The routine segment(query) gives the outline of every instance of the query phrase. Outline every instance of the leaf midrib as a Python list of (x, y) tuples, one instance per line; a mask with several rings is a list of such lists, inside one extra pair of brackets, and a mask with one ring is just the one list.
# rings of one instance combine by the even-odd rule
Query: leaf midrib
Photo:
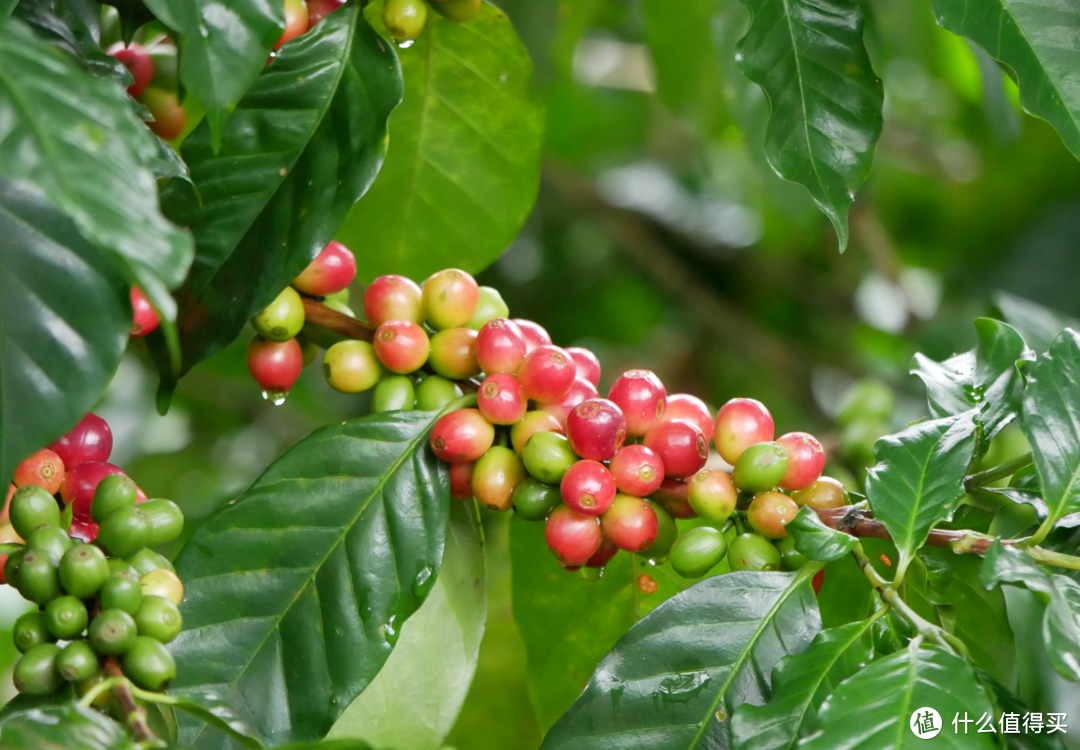
[(815, 177), (824, 194), (828, 195), (828, 190), (820, 173), (809, 133), (809, 120), (806, 102), (806, 92), (803, 83), (803, 75), (800, 57), (800, 53), (791, 12), (791, 5), (794, 0), (782, 0), (783, 4), (785, 20), (791, 40), (796, 73), (797, 84), (799, 91), (799, 99), (802, 112), (802, 120), (804, 135), (807, 146), (807, 154)]

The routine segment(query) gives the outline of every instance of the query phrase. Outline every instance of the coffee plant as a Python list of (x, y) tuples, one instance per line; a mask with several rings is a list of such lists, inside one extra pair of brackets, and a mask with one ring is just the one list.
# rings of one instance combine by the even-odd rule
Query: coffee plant
[[(766, 388), (695, 394), (677, 370), (561, 337), (564, 299), (554, 295), (528, 320), (511, 292), (482, 276), (540, 211), (590, 209), (657, 277), (699, 308), (706, 328), (745, 342), (762, 337), (754, 322), (702, 297), (700, 277), (664, 250), (721, 225), (722, 203), (690, 209), (675, 186), (636, 194), (627, 173), (580, 185), (566, 166), (594, 148), (607, 163), (642, 120), (680, 120), (650, 151), (674, 151), (690, 131), (726, 149), (740, 142), (774, 173), (751, 181), (789, 207), (808, 200), (828, 219), (830, 245), (864, 244), (903, 286), (880, 220), (854, 202), (890, 132), (879, 60), (901, 30), (883, 19), (932, 17), (944, 39), (981, 67), (984, 108), (996, 135), (1017, 121), (1008, 91), (1027, 114), (1046, 122), (1039, 144), (1080, 155), (1080, 10), (1073, 0), (904, 3), (785, 0), (507, 3), (509, 12), (482, 0), (0, 0), (0, 473), (9, 483), (0, 519), (0, 586), (27, 607), (11, 624), (11, 698), (0, 710), (0, 749), (239, 748), (435, 750), (465, 741), (451, 732), (469, 696), (486, 622), (514, 625), (538, 736), (528, 740), (479, 739), (469, 746), (621, 750), (904, 748), (1066, 748), (1067, 718), (1020, 676), (1023, 657), (1048, 665), (1058, 684), (1080, 680), (1080, 325), (1046, 308), (1003, 294), (974, 325), (974, 349), (942, 359), (916, 353), (910, 367), (926, 395), (895, 427), (891, 389), (870, 378), (850, 387), (827, 432), (801, 421)], [(351, 408), (278, 455), (246, 489), (202, 514), (147, 492), (117, 464), (101, 401), (127, 355), (157, 372), (156, 409), (165, 416), (188, 383), (239, 346), (263, 413), (296, 401), (306, 367), (321, 372), (326, 397)], [(584, 79), (615, 90), (654, 91), (664, 111), (635, 111), (614, 93), (591, 99), (576, 88)], [(629, 218), (626, 208), (676, 216), (659, 236)], [(512, 598), (489, 614), (486, 585), (502, 568)], [(547, 23), (553, 54), (535, 73), (529, 50)], [(775, 364), (805, 355), (752, 345), (744, 356)], [(558, 284), (607, 283), (585, 260)], [(485, 733), (511, 702), (509, 693), (483, 707)], [(563, 203), (537, 201), (542, 174), (563, 191)], [(586, 31), (633, 28), (641, 45)], [(618, 304), (616, 317), (633, 318), (647, 302)], [(584, 147), (586, 116), (605, 124)], [(906, 290), (908, 308), (923, 319), (918, 295)]]

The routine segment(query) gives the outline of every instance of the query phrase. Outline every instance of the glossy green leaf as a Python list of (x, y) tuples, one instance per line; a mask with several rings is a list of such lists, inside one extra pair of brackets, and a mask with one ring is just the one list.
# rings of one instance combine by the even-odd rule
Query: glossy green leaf
[(228, 735), (243, 747), (258, 750), (263, 747), (260, 735), (243, 721), (237, 717), (235, 712), (230, 705), (214, 692), (197, 690), (183, 692), (173, 696), (176, 702), (172, 703), (176, 710), (188, 714)]
[[(279, 746), (276, 750), (374, 750), (371, 746), (362, 741), (354, 739), (338, 739), (336, 740), (328, 740), (321, 742), (292, 743), (288, 745)], [(399, 750), (391, 748), (382, 748), (379, 750)]]
[(92, 7), (84, 3), (54, 3), (49, 0), (20, 0), (13, 15), (25, 22), (35, 30), (37, 36), (73, 56), (85, 70), (99, 77), (112, 80), (126, 88), (132, 81), (131, 73), (117, 59), (106, 54), (95, 39), (94, 31), (86, 22), (94, 23), (97, 19), (83, 17), (79, 10), (101, 10), (96, 4)]
[(808, 506), (803, 506), (796, 516), (786, 527), (788, 534), (794, 538), (797, 551), (813, 560), (824, 562), (832, 562), (850, 553), (858, 543), (858, 538), (829, 527), (824, 524), (816, 512)]
[(728, 747), (732, 713), (743, 703), (764, 704), (769, 698), (772, 669), (782, 657), (804, 650), (820, 629), (820, 619), (810, 582), (815, 566), (810, 566), (797, 573), (738, 572), (708, 578), (666, 601), (628, 631), (598, 667), (581, 696), (547, 734), (542, 750), (618, 750), (622, 749), (681, 750)]
[(865, 20), (863, 5), (846, 0), (743, 0), (753, 13), (753, 23), (738, 47), (737, 59), (745, 76), (762, 87), (772, 105), (765, 138), (765, 152), (770, 165), (783, 178), (803, 185), (835, 227), (842, 252), (848, 241), (847, 214), (856, 192), (870, 175), (875, 147), (882, 129), (883, 86), (873, 71), (862, 39)]
[(825, 565), (822, 584), (817, 596), (823, 627), (831, 628), (865, 619), (872, 612), (871, 603), (875, 597), (871, 586), (865, 574), (852, 556), (847, 556)]
[(39, 191), (24, 183), (12, 181), (0, 176), (0, 237), (4, 237), (0, 261), (0, 476), (11, 477), (19, 461), (73, 427), (97, 403), (116, 369), (127, 344), (132, 314), (123, 280), (106, 254), (86, 241), (67, 217), (50, 205)]
[(1071, 152), (1080, 159), (1080, 83), (1074, 73), (1080, 65), (1080, 37), (1075, 32), (1080, 26), (1080, 7), (1070, 0), (933, 0), (933, 10), (939, 24), (953, 33), (966, 37), (980, 46), (995, 60), (1009, 67), (1018, 82), (1021, 104), (1028, 113), (1046, 119), (1058, 132)]
[[(421, 280), (441, 268), (458, 267), (475, 274), (503, 253), (530, 213), (538, 191), (544, 113), (532, 86), (532, 64), (507, 15), (485, 2), (476, 18), (464, 24), (454, 24), (431, 12), (421, 36), (409, 47), (398, 51), (405, 80), (405, 97), (390, 121), (391, 146), (383, 169), (369, 192), (355, 205), (337, 237), (348, 246), (364, 249), (357, 257), (360, 278), (366, 281), (390, 272)], [(383, 2), (373, 2), (365, 10), (376, 25), (380, 23)]]
[(205, 111), (215, 148), (220, 145), (226, 122), (266, 65), (268, 56), (285, 27), (284, 3), (273, 0), (230, 0), (226, 11), (213, 0), (145, 0), (146, 5), (158, 19), (180, 34), (179, 74), (182, 85), (193, 94)]
[[(373, 181), (385, 154), (387, 117), (401, 98), (401, 78), (394, 53), (370, 28), (354, 4), (328, 15), (316, 28), (284, 47), (246, 95), (228, 122), (220, 151), (213, 151), (209, 123), (203, 122), (182, 144), (194, 186), (173, 180), (162, 195), (168, 216), (191, 229), (197, 241), (197, 256), (191, 275), (179, 293), (183, 372), (233, 341), (250, 318), (273, 300), (328, 243), (351, 206)], [(357, 253), (367, 252), (363, 244), (356, 244)]]
[(1077, 398), (1080, 387), (1080, 334), (1067, 328), (1054, 342), (1045, 356), (1041, 357), (1031, 371), (1023, 403), (1022, 430), (1032, 448), (1034, 462), (1051, 523), (1070, 513), (1080, 510), (1080, 402)]
[(732, 745), (742, 750), (777, 750), (795, 747), (801, 735), (807, 734), (800, 728), (812, 726), (815, 721), (818, 707), (839, 683), (864, 667), (874, 657), (870, 634), (873, 618), (820, 632), (805, 651), (781, 659), (772, 673), (772, 698), (763, 707), (747, 703), (737, 708), (732, 719)]
[(976, 719), (985, 713), (992, 715), (993, 708), (970, 667), (961, 659), (936, 646), (920, 648), (918, 638), (907, 647), (871, 664), (840, 684), (822, 705), (818, 716), (817, 731), (799, 745), (801, 750), (835, 750), (839, 748), (858, 748), (862, 750), (894, 750), (924, 748), (928, 742), (915, 734), (910, 725), (917, 708), (931, 707), (941, 715), (942, 723), (941, 732), (930, 741), (933, 746), (969, 750), (996, 747), (995, 735), (976, 733), (977, 726), (971, 724), (967, 734), (954, 732), (951, 723), (954, 716), (967, 714)]
[[(976, 673), (981, 683), (988, 688), (989, 697), (993, 701), (999, 721), (1003, 713), (1017, 714), (1022, 722), (1024, 716), (1031, 712), (1029, 707), (1008, 689), (990, 675), (976, 668)], [(1059, 732), (1051, 733), (1026, 731), (1018, 734), (1010, 734), (1008, 741), (1009, 750), (1065, 750), (1064, 741), (1065, 735)]]
[(97, 710), (76, 705), (69, 705), (35, 710), (13, 716), (0, 724), (0, 747), (4, 750), (136, 750), (136, 746), (129, 737), (124, 727), (105, 716)]
[(75, 691), (72, 687), (66, 686), (53, 694), (44, 696), (33, 696), (22, 693), (15, 694), (0, 710), (0, 726), (2, 726), (15, 718), (33, 712), (66, 707), (76, 701)]
[[(434, 584), (442, 556), (449, 505), (448, 469), (428, 448), (428, 434), (437, 412), (391, 412), (318, 429), (272, 464), (244, 495), (215, 512), (196, 531), (174, 564), (185, 584), (184, 631), (170, 646), (178, 665), (177, 693), (197, 688), (221, 693), (244, 720), (274, 744), (323, 737), (349, 704), (374, 678), (392, 651), (405, 620), (417, 610)], [(194, 748), (221, 747), (223, 736), (186, 723), (181, 726), (181, 740)]]
[(977, 428), (972, 420), (973, 412), (960, 415), (917, 423), (896, 434), (883, 437), (875, 443), (874, 454), (879, 464), (868, 470), (867, 496), (875, 518), (883, 523), (895, 542), (900, 557), (896, 574), (901, 579), (916, 550), (922, 546), (934, 524), (948, 517), (964, 494), (963, 481), (974, 454)]
[(168, 744), (173, 746), (178, 740), (178, 725), (175, 713), (170, 706), (158, 703), (145, 703), (144, 707), (147, 715), (147, 724), (153, 734)]
[(379, 747), (415, 750), (438, 750), (452, 727), (463, 704), (475, 671), (486, 620), (486, 577), (483, 541), (474, 503), (454, 502), (450, 509), (450, 521), (441, 571), (429, 597), (402, 629), (400, 640), (376, 678), (339, 718), (330, 733), (331, 737), (361, 738)]
[(1080, 329), (1080, 321), (1017, 296), (1004, 292), (998, 292), (993, 297), (994, 306), (1000, 313), (1002, 318), (1020, 333), (1031, 348), (1038, 354), (1046, 352), (1054, 340), (1067, 327)]

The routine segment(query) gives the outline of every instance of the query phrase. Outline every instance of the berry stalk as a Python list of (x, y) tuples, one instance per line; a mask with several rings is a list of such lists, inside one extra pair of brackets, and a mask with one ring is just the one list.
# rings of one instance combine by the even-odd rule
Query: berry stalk
[(108, 677), (116, 679), (112, 692), (128, 726), (130, 726), (137, 742), (158, 743), (159, 739), (153, 733), (148, 725), (146, 711), (138, 705), (131, 691), (129, 682), (115, 658), (110, 657), (104, 660), (103, 670)]

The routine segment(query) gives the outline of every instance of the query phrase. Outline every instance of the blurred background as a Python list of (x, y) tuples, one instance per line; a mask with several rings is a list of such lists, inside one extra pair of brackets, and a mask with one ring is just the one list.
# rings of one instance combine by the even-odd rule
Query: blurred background
[[(774, 176), (760, 147), (769, 106), (758, 88), (740, 76), (734, 49), (749, 23), (749, 12), (736, 0), (565, 0), (558, 2), (501, 1), (529, 48), (547, 113), (547, 149), (539, 201), (520, 236), (478, 280), (501, 291), (513, 314), (544, 324), (557, 344), (590, 346), (603, 362), (602, 392), (623, 369), (641, 367), (657, 371), (671, 392), (694, 392), (715, 407), (735, 396), (757, 397), (771, 407), (780, 433), (802, 428), (820, 436), (830, 452), (830, 474), (858, 484), (876, 438), (926, 414), (924, 390), (908, 369), (915, 351), (939, 360), (974, 346), (973, 318), (1019, 297), (1080, 316), (1080, 166), (1049, 126), (1020, 112), (1014, 83), (980, 51), (935, 25), (928, 0), (873, 0), (866, 41), (885, 90), (885, 124), (872, 177), (852, 207), (850, 247), (840, 255), (832, 228), (802, 188)], [(308, 368), (284, 406), (263, 402), (244, 365), (245, 338), (195, 369), (181, 383), (170, 414), (160, 418), (154, 408), (156, 375), (135, 343), (97, 412), (108, 420), (117, 439), (113, 458), (152, 496), (174, 498), (193, 523), (241, 492), (275, 457), (319, 425), (367, 413), (366, 397), (334, 393), (314, 366)], [(538, 747), (541, 734), (525, 681), (524, 650), (511, 617), (504, 522), (489, 518), (489, 621), (477, 677), (450, 742), (461, 750)], [(1032, 657), (1022, 695), (1034, 706), (1069, 712), (1080, 737), (1080, 697)], [(22, 609), (10, 587), (0, 587), (0, 628), (8, 628)], [(0, 633), (0, 665), (9, 670), (14, 655), (9, 636)], [(0, 682), (0, 703), (10, 696), (10, 675)], [(1016, 622), (1018, 637), (1034, 624)]]

